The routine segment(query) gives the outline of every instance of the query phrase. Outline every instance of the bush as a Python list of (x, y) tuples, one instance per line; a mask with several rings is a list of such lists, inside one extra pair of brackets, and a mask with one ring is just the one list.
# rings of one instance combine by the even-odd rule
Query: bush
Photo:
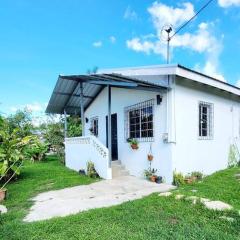
[(173, 176), (173, 185), (178, 186), (183, 185), (185, 183), (184, 179), (185, 179), (182, 173), (178, 173), (174, 171)]
[(87, 175), (92, 178), (98, 178), (99, 176), (95, 169), (94, 164), (93, 162), (89, 161), (87, 164)]
[(7, 182), (15, 177), (20, 174), (20, 169), (23, 163), (24, 155), (24, 147), (29, 144), (30, 140), (31, 140), (31, 136), (22, 137), (18, 136), (21, 131), (19, 128), (11, 129), (7, 121), (5, 120), (1, 120), (0, 133), (0, 179), (5, 182)]
[(25, 147), (24, 152), (25, 157), (32, 161), (39, 161), (43, 160), (48, 150), (48, 144), (42, 142), (35, 136), (36, 137), (32, 137), (30, 144)]
[(196, 177), (196, 178), (198, 181), (203, 179), (203, 173), (198, 171), (195, 171), (191, 173), (191, 177)]

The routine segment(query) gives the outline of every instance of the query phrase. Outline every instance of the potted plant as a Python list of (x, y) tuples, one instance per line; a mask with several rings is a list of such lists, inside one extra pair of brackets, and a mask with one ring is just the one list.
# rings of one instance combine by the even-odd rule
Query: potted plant
[(150, 148), (149, 152), (147, 156), (149, 162), (150, 160), (150, 163), (153, 159), (152, 150), (152, 144), (150, 144)]
[(184, 181), (186, 182), (184, 183), (190, 184), (194, 182), (195, 180), (196, 182), (196, 177), (195, 176), (191, 176), (189, 173), (187, 176), (186, 174)]
[(144, 170), (144, 176), (148, 179), (150, 179), (151, 175), (152, 177), (152, 172), (150, 168), (148, 170)]
[(157, 172), (157, 169), (152, 168), (154, 169), (151, 170), (151, 174), (150, 179), (152, 182), (156, 182), (157, 176), (155, 173)]
[(153, 159), (153, 155), (151, 154), (149, 154), (147, 155), (148, 161), (152, 161)]
[(157, 176), (156, 181), (156, 183), (161, 184), (159, 183), (163, 183), (163, 177), (161, 176)]
[(133, 150), (137, 150), (139, 148), (138, 143), (139, 142), (135, 139), (128, 139), (128, 143), (129, 142), (131, 147)]

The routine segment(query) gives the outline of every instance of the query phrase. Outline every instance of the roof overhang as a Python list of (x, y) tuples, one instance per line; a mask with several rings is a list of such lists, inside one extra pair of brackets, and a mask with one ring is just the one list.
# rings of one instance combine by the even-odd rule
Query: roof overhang
[(80, 82), (83, 86), (83, 104), (85, 109), (89, 108), (88, 107), (103, 89), (108, 86), (119, 88), (127, 88), (139, 90), (154, 91), (160, 91), (168, 88), (168, 84), (167, 86), (166, 83), (158, 84), (138, 79), (134, 77), (130, 77), (119, 74), (110, 74), (99, 74), (81, 75), (77, 75), (59, 76), (45, 113), (58, 114), (63, 114), (65, 110), (67, 114), (72, 115), (80, 114)]

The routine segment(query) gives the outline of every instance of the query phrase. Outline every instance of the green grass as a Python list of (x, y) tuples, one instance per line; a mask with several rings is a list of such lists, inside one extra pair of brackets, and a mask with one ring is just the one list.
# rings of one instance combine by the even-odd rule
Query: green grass
[[(215, 239), (240, 239), (239, 231), (240, 229), (240, 218), (237, 211), (225, 212), (224, 213), (207, 210), (201, 204), (193, 205), (184, 200), (175, 200), (174, 196), (170, 197), (159, 197), (158, 194), (153, 194), (145, 198), (108, 208), (96, 209), (63, 218), (56, 218), (51, 220), (32, 223), (25, 223), (21, 220), (27, 212), (31, 203), (27, 200), (38, 192), (53, 189), (57, 189), (73, 185), (90, 183), (92, 180), (82, 177), (75, 173), (66, 169), (59, 164), (57, 160), (52, 158), (43, 163), (31, 164), (26, 165), (20, 180), (8, 186), (10, 193), (9, 198), (5, 203), (11, 211), (2, 217), (0, 224), (0, 239), (6, 240), (31, 239), (47, 240), (78, 239), (117, 239)], [(197, 195), (214, 199), (218, 199), (232, 204), (235, 208), (240, 210), (240, 184), (233, 176), (235, 173), (240, 172), (240, 167), (219, 172), (206, 178), (202, 183), (198, 183), (190, 186), (183, 186), (177, 191), (186, 194)], [(224, 215), (234, 217), (234, 222), (230, 222), (218, 218)], [(191, 192), (192, 188), (198, 190), (195, 194)]]

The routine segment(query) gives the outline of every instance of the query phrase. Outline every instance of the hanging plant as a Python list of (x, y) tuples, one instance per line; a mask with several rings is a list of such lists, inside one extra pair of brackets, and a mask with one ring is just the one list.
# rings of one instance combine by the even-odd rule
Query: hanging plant
[(129, 142), (131, 147), (133, 150), (137, 150), (139, 148), (138, 141), (135, 139), (128, 139), (127, 141)]
[(150, 160), (150, 163), (153, 159), (154, 158), (152, 154), (152, 144), (150, 144), (150, 148), (149, 152), (147, 156), (149, 162)]

